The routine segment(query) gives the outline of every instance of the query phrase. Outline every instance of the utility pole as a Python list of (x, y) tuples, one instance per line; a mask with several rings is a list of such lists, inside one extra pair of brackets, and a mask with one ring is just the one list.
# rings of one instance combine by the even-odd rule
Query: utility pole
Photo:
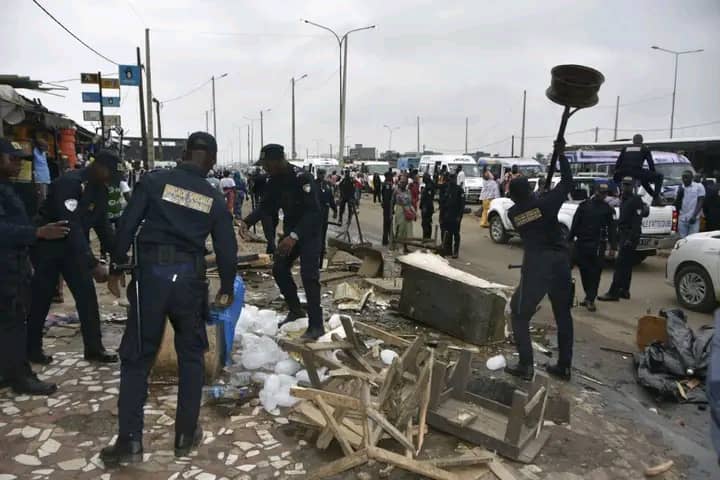
[(340, 162), (340, 166), (343, 166), (344, 162), (345, 133), (346, 111), (347, 75), (347, 66), (348, 44), (349, 37), (346, 35), (344, 38), (344, 49), (342, 87), (341, 131), (339, 148)]
[(292, 159), (295, 159), (297, 157), (296, 148), (296, 138), (295, 115), (295, 84), (308, 76), (305, 74), (296, 80), (293, 76), (291, 79), (292, 87), (292, 107), (291, 111), (292, 119), (291, 117), (292, 131)]
[(148, 168), (148, 157), (147, 138), (144, 100), (143, 81), (140, 47), (136, 47), (137, 61), (137, 66), (140, 67), (139, 86), (139, 104), (142, 146), (141, 146), (143, 166), (146, 171)]
[(417, 152), (418, 156), (421, 155), (420, 146), (420, 118), (421, 117), (417, 116)]
[(467, 116), (465, 119), (465, 146), (464, 153), (467, 154), (468, 152), (468, 125), (469, 119)]
[(333, 156), (333, 148), (332, 144), (329, 145), (330, 153), (330, 158), (334, 157)]
[(616, 101), (615, 119), (614, 130), (613, 140), (615, 141), (617, 140), (618, 124), (619, 112), (620, 96), (617, 96)]
[(521, 135), (520, 156), (521, 158), (524, 157), (525, 137), (526, 110), (526, 89), (523, 92), (523, 99), (522, 122)]
[(263, 110), (261, 110), (260, 113), (260, 147), (261, 149), (264, 145), (264, 136), (263, 118)]
[(238, 163), (242, 163), (242, 136), (241, 127), (238, 127)]
[(511, 137), (511, 152), (510, 156), (513, 157), (514, 157), (514, 140), (515, 136), (513, 134)]
[(100, 111), (101, 133), (103, 141), (102, 144), (104, 148), (105, 145), (105, 122), (104, 115), (103, 100), (102, 77), (102, 73), (98, 71), (98, 81), (100, 101)]
[(215, 79), (214, 74), (211, 78), (212, 88), (212, 102), (213, 124), (213, 135), (215, 139), (217, 143), (216, 118), (216, 106), (215, 83)]
[(210, 111), (206, 109), (205, 114), (205, 118), (206, 130), (205, 128), (206, 133), (209, 133), (209, 115)]
[(594, 130), (595, 134), (595, 140), (594, 140), (597, 144), (598, 140), (598, 134), (599, 128), (597, 127), (596, 126)]
[(153, 97), (153, 102), (155, 102), (156, 106), (157, 119), (158, 123), (158, 147), (159, 145), (158, 154), (158, 160), (161, 161), (163, 160), (162, 139), (161, 126), (160, 105), (161, 107), (160, 101)]
[(145, 66), (147, 83), (146, 102), (147, 110), (147, 135), (148, 169), (153, 169), (155, 160), (154, 141), (153, 119), (152, 108), (152, 100), (151, 67), (150, 44), (150, 37), (149, 28), (145, 28), (146, 57), (146, 62)]
[(247, 142), (248, 162), (249, 165), (253, 164), (252, 159), (251, 145), (250, 128), (251, 128), (250, 124), (248, 124), (247, 129)]

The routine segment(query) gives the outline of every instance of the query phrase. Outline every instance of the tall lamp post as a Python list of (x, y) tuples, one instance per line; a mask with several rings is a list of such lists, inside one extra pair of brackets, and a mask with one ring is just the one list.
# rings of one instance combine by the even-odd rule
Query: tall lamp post
[[(212, 85), (212, 101), (213, 123), (213, 135), (217, 143), (216, 116), (216, 102), (215, 87), (215, 83), (216, 77), (212, 75), (211, 79)], [(229, 74), (225, 73), (216, 78), (221, 79), (227, 76)]]
[(161, 103), (157, 98), (153, 97), (152, 100), (156, 105), (156, 109), (158, 124), (158, 147), (159, 145), (158, 154), (158, 160), (161, 161), (163, 160), (162, 142), (161, 119), (160, 115)]
[(392, 127), (388, 125), (383, 125), (384, 127), (388, 129), (389, 135), (388, 151), (391, 151), (392, 139), (392, 135), (394, 130), (397, 130), (401, 127)]
[(261, 150), (264, 145), (264, 126), (263, 116), (264, 112), (268, 112), (271, 111), (271, 108), (266, 108), (268, 109), (264, 109), (260, 110), (260, 146)]
[(293, 161), (297, 157), (296, 150), (296, 139), (295, 116), (295, 87), (296, 83), (308, 76), (305, 74), (300, 77), (296, 79), (297, 78), (292, 77), (291, 81), (292, 85), (292, 107), (291, 111), (292, 119), (291, 117), (292, 131), (292, 157)]
[(670, 138), (673, 138), (674, 118), (675, 107), (676, 97), (676, 92), (678, 72), (678, 64), (679, 56), (686, 54), (699, 53), (704, 51), (703, 49), (699, 49), (682, 51), (675, 51), (667, 49), (654, 45), (650, 48), (672, 54), (675, 56), (674, 84), (673, 88), (672, 99), (672, 105), (670, 123)]
[[(339, 104), (339, 137), (338, 160), (342, 167), (343, 161), (345, 124), (346, 102), (347, 54), (347, 50), (348, 36), (352, 33), (363, 30), (374, 29), (374, 25), (353, 29), (345, 33), (342, 37), (329, 27), (307, 20), (302, 20), (303, 22), (317, 27), (332, 33), (338, 42), (339, 52), (339, 95), (340, 99)], [(344, 57), (343, 54), (343, 47), (344, 49)]]
[(251, 123), (248, 126), (248, 140), (249, 156), (251, 159), (254, 158), (254, 122), (259, 118), (254, 118), (243, 116), (243, 119), (247, 120)]

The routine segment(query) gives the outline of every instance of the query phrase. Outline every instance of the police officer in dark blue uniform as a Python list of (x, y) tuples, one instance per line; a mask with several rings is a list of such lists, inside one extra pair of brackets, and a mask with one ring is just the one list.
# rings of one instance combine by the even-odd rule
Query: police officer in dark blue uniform
[(283, 145), (269, 144), (262, 148), (259, 161), (269, 175), (261, 204), (239, 224), (241, 237), (247, 234), (247, 229), (256, 223), (264, 216), (272, 214), (282, 209), (284, 214), (283, 225), (283, 238), (278, 245), (274, 258), (273, 275), (289, 309), (289, 313), (281, 325), (305, 316), (300, 304), (297, 292), (297, 287), (292, 277), (291, 268), (296, 259), (300, 258), (301, 276), (307, 299), (309, 326), (302, 338), (315, 340), (324, 334), (322, 310), (320, 302), (319, 263), (322, 248), (321, 243), (321, 210), (317, 185), (309, 173), (297, 169), (286, 160)]
[(634, 193), (635, 179), (631, 177), (623, 177), (622, 182), (622, 189), (619, 219), (617, 223), (618, 233), (618, 254), (615, 263), (615, 269), (612, 282), (609, 291), (597, 298), (601, 301), (617, 301), (621, 298), (630, 299), (630, 288), (632, 277), (632, 270), (636, 257), (635, 251), (639, 242), (641, 235), (642, 218), (649, 216), (649, 207), (645, 204), (640, 196)]
[(31, 299), (30, 281), (31, 277), (28, 249), (40, 239), (55, 240), (64, 238), (70, 232), (66, 222), (53, 222), (37, 228), (30, 222), (23, 203), (14, 191), (9, 178), (17, 177), (20, 172), (22, 159), (29, 157), (22, 150), (19, 144), (0, 138), (0, 383), (4, 386), (10, 386), (17, 394), (48, 395), (54, 393), (57, 385), (40, 381), (32, 371), (27, 358), (26, 339), (26, 319)]
[(561, 180), (554, 189), (542, 195), (533, 195), (527, 178), (522, 176), (511, 180), (508, 193), (514, 204), (508, 211), (508, 217), (523, 241), (524, 252), (520, 283), (511, 300), (511, 315), (513, 332), (519, 355), (519, 362), (515, 365), (506, 367), (507, 372), (530, 381), (534, 374), (533, 353), (529, 325), (538, 304), (547, 293), (550, 299), (557, 326), (559, 356), (557, 364), (548, 366), (546, 371), (564, 380), (570, 380), (573, 343), (573, 322), (571, 314), (571, 273), (568, 247), (557, 218), (558, 213), (573, 187), (573, 179), (568, 160), (561, 152), (559, 159)]
[[(639, 134), (633, 135), (633, 145), (623, 148), (616, 161), (614, 172), (614, 182), (619, 183), (623, 177), (629, 176), (641, 182), (646, 192), (652, 196), (655, 204), (661, 204), (660, 195), (662, 193), (663, 175), (656, 171), (651, 152), (647, 147), (643, 145), (643, 137)], [(644, 163), (647, 163), (648, 168), (644, 168)]]
[(458, 258), (459, 252), (461, 223), (464, 212), (465, 204), (465, 197), (464, 190), (461, 186), (457, 184), (457, 173), (451, 173), (448, 177), (448, 182), (445, 187), (445, 190), (440, 199), (440, 218), (441, 228), (444, 232), (443, 239), (443, 253), (454, 258)]
[[(167, 315), (173, 327), (179, 370), (178, 405), (175, 426), (175, 456), (185, 456), (202, 440), (202, 429), (197, 423), (200, 408), (204, 369), (203, 355), (208, 346), (205, 325), (207, 314), (208, 285), (205, 278), (205, 242), (208, 235), (212, 236), (221, 284), (214, 303), (221, 308), (232, 304), (237, 254), (237, 245), (231, 217), (222, 194), (205, 181), (206, 174), (216, 163), (217, 147), (214, 137), (204, 132), (194, 132), (188, 139), (183, 160), (175, 169), (148, 172), (137, 185), (118, 225), (109, 289), (115, 296), (119, 296), (120, 266), (128, 264), (127, 253), (137, 234), (137, 255), (133, 281), (126, 292), (132, 306), (120, 347), (121, 363), (121, 379), (118, 406), (119, 435), (116, 444), (102, 450), (101, 458), (107, 466), (142, 460), (143, 407), (147, 396), (147, 378), (160, 345)], [(142, 332), (138, 330), (136, 287), (139, 291)]]
[(597, 294), (601, 276), (606, 247), (610, 244), (610, 257), (614, 256), (616, 246), (614, 216), (616, 211), (606, 202), (608, 191), (608, 184), (603, 182), (596, 185), (596, 191), (592, 197), (580, 203), (573, 218), (570, 234), (570, 240), (574, 240), (575, 260), (579, 269), (586, 298), (579, 304), (592, 312), (596, 311), (595, 301)]
[(328, 219), (329, 211), (332, 210), (335, 218), (337, 217), (337, 208), (331, 186), (325, 179), (326, 171), (323, 169), (318, 169), (316, 182), (317, 186), (321, 211), (322, 230), (321, 243), (320, 268), (322, 268), (323, 259), (326, 253), (326, 241), (328, 226)]
[(383, 224), (382, 245), (387, 246), (390, 242), (392, 234), (393, 201), (394, 184), (393, 183), (393, 172), (389, 170), (385, 174), (385, 180), (382, 184), (381, 189), (381, 201), (383, 212)]
[(107, 245), (112, 245), (112, 235), (107, 214), (108, 200), (107, 185), (113, 173), (117, 171), (119, 160), (118, 154), (110, 150), (100, 150), (91, 164), (86, 168), (65, 173), (50, 184), (47, 197), (40, 209), (40, 225), (61, 221), (69, 222), (70, 232), (67, 238), (59, 240), (39, 240), (30, 251), (35, 272), (32, 282), (33, 300), (28, 321), (28, 358), (34, 363), (49, 364), (53, 358), (44, 353), (42, 347), (43, 327), (61, 274), (74, 297), (80, 321), (86, 359), (106, 363), (117, 361), (117, 355), (105, 350), (102, 343), (98, 302), (93, 278), (98, 282), (107, 281), (107, 268), (93, 255), (88, 238), (90, 229), (95, 227), (107, 232)]

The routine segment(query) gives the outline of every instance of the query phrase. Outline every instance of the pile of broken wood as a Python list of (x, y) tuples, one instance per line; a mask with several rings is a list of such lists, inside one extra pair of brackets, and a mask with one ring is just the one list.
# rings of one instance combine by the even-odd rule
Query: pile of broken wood
[[(422, 452), (427, 430), (426, 422), (433, 388), (433, 377), (439, 375), (445, 376), (447, 365), (435, 358), (434, 350), (426, 346), (426, 339), (421, 335), (410, 341), (342, 315), (342, 326), (330, 335), (330, 341), (302, 343), (282, 339), (281, 346), (301, 358), (308, 372), (311, 384), (309, 388), (299, 386), (291, 388), (291, 394), (301, 400), (289, 416), (291, 420), (320, 430), (315, 444), (318, 449), (327, 449), (333, 439), (339, 444), (344, 456), (309, 473), (310, 480), (326, 478), (373, 461), (386, 465), (380, 471), (380, 476), (387, 476), (392, 469), (398, 468), (429, 478), (446, 480), (463, 478), (448, 468), (476, 466), (483, 464), (502, 480), (515, 478), (493, 454), (481, 449), (459, 456), (433, 459), (423, 458)], [(389, 367), (380, 358), (380, 343), (385, 348), (391, 347), (397, 354)], [(328, 376), (323, 376), (320, 367), (328, 368)], [(360, 336), (369, 337), (367, 344)], [(378, 445), (383, 439), (383, 447)]]

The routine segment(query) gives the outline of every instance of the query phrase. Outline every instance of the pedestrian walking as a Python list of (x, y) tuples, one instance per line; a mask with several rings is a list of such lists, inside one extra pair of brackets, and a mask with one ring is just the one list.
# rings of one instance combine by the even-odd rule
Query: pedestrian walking
[(427, 241), (432, 238), (432, 219), (434, 211), (435, 185), (430, 175), (426, 172), (423, 177), (424, 186), (421, 193), (420, 206), (422, 221), (423, 240)]
[(373, 175), (372, 185), (373, 191), (373, 203), (381, 203), (381, 191), (382, 181), (380, 177), (379, 173), (375, 172)]
[[(408, 187), (408, 181), (407, 174), (402, 174), (393, 193), (392, 200), (394, 215), (393, 242), (402, 242), (412, 237), (413, 223), (416, 219), (416, 212), (412, 204), (412, 197)], [(406, 254), (408, 250), (407, 245), (403, 243), (403, 250)]]
[(649, 209), (640, 196), (634, 193), (635, 179), (629, 176), (622, 178), (622, 192), (619, 219), (617, 223), (618, 235), (618, 250), (612, 282), (610, 288), (605, 294), (598, 297), (599, 301), (617, 301), (621, 298), (630, 300), (630, 289), (632, 277), (632, 270), (636, 257), (635, 251), (640, 239), (642, 218), (649, 216)]
[(324, 334), (322, 310), (320, 299), (319, 264), (321, 252), (321, 210), (317, 186), (312, 175), (291, 165), (286, 159), (283, 145), (269, 144), (262, 147), (260, 161), (270, 176), (260, 206), (239, 223), (240, 233), (243, 237), (249, 228), (263, 217), (271, 215), (282, 208), (284, 214), (283, 227), (283, 238), (279, 243), (274, 258), (273, 275), (290, 311), (281, 325), (306, 316), (300, 304), (296, 285), (293, 279), (291, 270), (296, 260), (300, 258), (300, 273), (307, 300), (307, 315), (309, 322), (309, 327), (303, 335), (305, 339), (316, 339)]
[(444, 232), (443, 243), (443, 254), (458, 259), (460, 242), (460, 228), (465, 206), (465, 198), (464, 189), (457, 182), (457, 175), (453, 172), (449, 177), (449, 181), (445, 194), (441, 200), (441, 216), (440, 221)]
[(503, 181), (503, 192), (504, 196), (509, 196), (509, 190), (510, 184), (513, 180), (522, 176), (522, 175), (517, 164), (511, 166), (511, 170), (505, 174)]
[(508, 217), (522, 239), (524, 251), (520, 283), (511, 299), (511, 318), (514, 337), (519, 356), (519, 362), (504, 369), (509, 373), (527, 380), (532, 380), (534, 373), (533, 350), (529, 327), (537, 306), (547, 293), (549, 297), (556, 322), (559, 354), (557, 364), (547, 366), (548, 373), (563, 380), (570, 380), (573, 348), (573, 322), (571, 312), (571, 291), (572, 279), (567, 245), (557, 217), (560, 209), (573, 187), (573, 177), (568, 160), (563, 153), (564, 145), (564, 141), (554, 147), (560, 151), (559, 160), (561, 180), (552, 190), (542, 195), (533, 195), (527, 177), (519, 176), (510, 181), (508, 192), (514, 204), (508, 211)]
[(610, 246), (609, 256), (613, 257), (616, 249), (615, 226), (614, 221), (615, 211), (606, 201), (608, 190), (608, 183), (597, 183), (594, 195), (590, 198), (580, 203), (574, 215), (569, 237), (574, 243), (574, 256), (579, 269), (586, 298), (579, 304), (592, 312), (596, 311), (595, 301), (598, 291), (606, 247)]
[(223, 174), (223, 176), (220, 180), (220, 188), (224, 196), (226, 202), (226, 206), (228, 210), (231, 214), (233, 213), (235, 204), (236, 186), (234, 179), (232, 177), (230, 172), (226, 170)]
[(243, 176), (238, 170), (234, 174), (234, 180), (236, 188), (236, 192), (234, 210), (234, 218), (242, 218), (242, 210), (245, 198), (248, 194), (247, 185), (246, 181)]
[(390, 170), (385, 173), (385, 180), (381, 187), (381, 198), (383, 214), (383, 224), (382, 245), (386, 246), (390, 243), (392, 235), (393, 199), (394, 188), (395, 188), (393, 181), (393, 174)]
[(480, 226), (484, 228), (489, 228), (488, 217), (491, 201), (500, 197), (499, 186), (493, 175), (489, 170), (485, 170), (483, 173), (484, 180), (480, 196), (480, 200), (482, 201), (482, 212)]
[[(113, 271), (108, 285), (109, 289), (116, 297), (120, 297), (120, 265), (128, 264), (127, 252), (136, 237), (138, 247), (135, 251), (133, 281), (126, 292), (130, 303), (129, 316), (119, 350), (121, 355), (120, 388), (118, 403), (118, 435), (115, 443), (101, 451), (100, 457), (106, 466), (113, 467), (123, 463), (141, 462), (143, 458), (143, 409), (147, 395), (149, 373), (161, 343), (167, 317), (173, 326), (178, 364), (179, 383), (175, 424), (175, 457), (185, 456), (201, 442), (203, 430), (198, 421), (204, 375), (203, 356), (209, 346), (205, 326), (207, 318), (208, 285), (205, 275), (205, 241), (211, 234), (220, 278), (220, 288), (215, 297), (215, 305), (220, 308), (228, 307), (233, 301), (237, 246), (232, 220), (222, 195), (205, 181), (206, 174), (216, 163), (217, 147), (214, 137), (204, 132), (195, 132), (189, 136), (182, 162), (175, 168), (150, 172), (140, 180), (119, 224), (112, 260)], [(138, 299), (141, 318), (137, 319)]]
[(326, 242), (328, 226), (328, 220), (329, 210), (333, 211), (334, 218), (337, 218), (337, 208), (331, 186), (325, 179), (326, 171), (320, 168), (317, 172), (317, 176), (316, 181), (318, 192), (320, 207), (320, 215), (322, 223), (321, 232), (321, 244), (320, 267), (321, 269), (326, 252)]
[[(643, 137), (639, 134), (633, 135), (633, 145), (623, 148), (618, 156), (614, 170), (614, 182), (620, 182), (623, 177), (630, 177), (640, 182), (647, 193), (653, 197), (653, 202), (656, 206), (662, 204), (660, 197), (662, 192), (663, 176), (659, 171), (657, 173), (651, 152), (647, 147), (643, 145)], [(645, 163), (647, 163), (648, 168), (644, 168)]]
[(100, 283), (107, 281), (107, 269), (93, 254), (89, 241), (89, 232), (92, 227), (108, 234), (106, 249), (110, 251), (113, 243), (108, 217), (108, 193), (107, 186), (111, 177), (118, 169), (119, 159), (116, 153), (110, 150), (100, 150), (88, 167), (66, 173), (53, 181), (48, 190), (48, 195), (40, 210), (39, 221), (41, 225), (67, 221), (70, 228), (69, 236), (61, 240), (37, 240), (31, 251), (31, 257), (35, 272), (32, 281), (33, 300), (28, 320), (28, 357), (33, 363), (49, 364), (53, 358), (43, 352), (43, 331), (46, 318), (58, 284), (59, 274), (65, 280), (74, 298), (81, 326), (85, 359), (104, 363), (117, 362), (117, 355), (105, 350), (101, 337), (99, 310), (94, 280)]
[(48, 150), (48, 144), (46, 140), (38, 137), (36, 137), (33, 149), (33, 179), (37, 188), (38, 198), (38, 204), (41, 204), (47, 196), (47, 192), (51, 181), (51, 174), (47, 158)]
[(43, 382), (34, 374), (28, 361), (26, 343), (26, 319), (31, 303), (32, 291), (30, 287), (32, 273), (28, 253), (29, 248), (39, 240), (62, 240), (67, 236), (69, 229), (66, 221), (52, 222), (40, 227), (35, 227), (26, 213), (25, 206), (12, 187), (10, 180), (20, 174), (23, 160), (30, 157), (23, 152), (21, 145), (0, 137), (0, 239), (0, 320), (0, 383), (10, 386), (15, 394), (50, 395), (58, 389), (55, 384)]
[(684, 238), (691, 234), (699, 233), (699, 216), (702, 211), (706, 193), (705, 187), (701, 183), (693, 181), (693, 175), (691, 171), (685, 171), (682, 175), (682, 185), (678, 188), (675, 205), (679, 215), (678, 222), (678, 232), (680, 238)]

